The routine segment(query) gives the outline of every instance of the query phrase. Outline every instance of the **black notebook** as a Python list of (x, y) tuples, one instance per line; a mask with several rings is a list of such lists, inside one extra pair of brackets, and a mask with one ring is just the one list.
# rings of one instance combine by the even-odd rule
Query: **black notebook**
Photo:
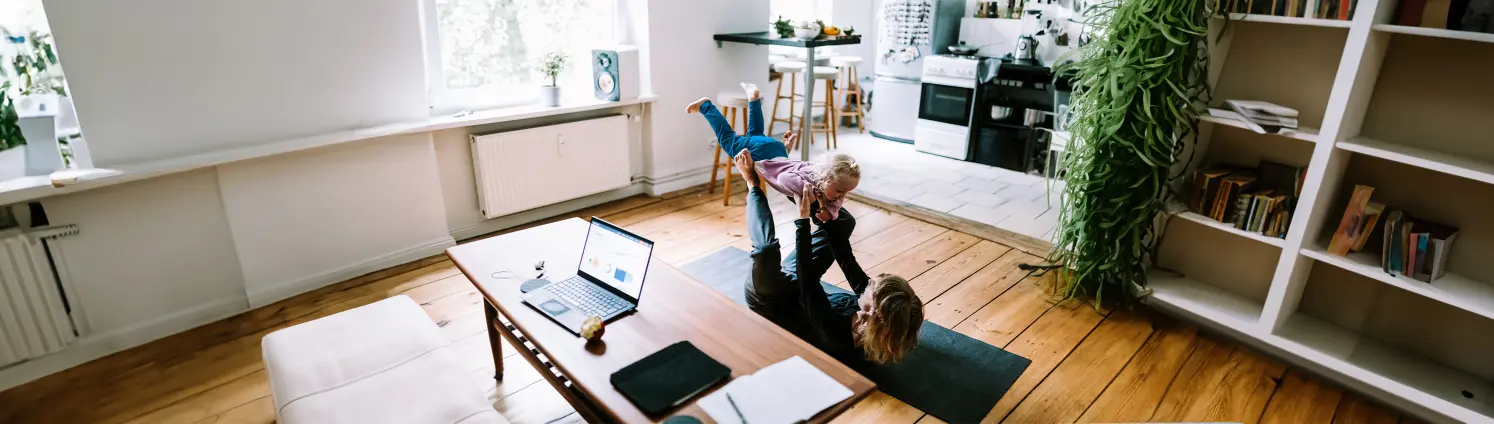
[(687, 341), (681, 341), (643, 358), (612, 374), (610, 380), (614, 387), (647, 414), (657, 415), (688, 400), (719, 382), (730, 377), (730, 369), (707, 355)]

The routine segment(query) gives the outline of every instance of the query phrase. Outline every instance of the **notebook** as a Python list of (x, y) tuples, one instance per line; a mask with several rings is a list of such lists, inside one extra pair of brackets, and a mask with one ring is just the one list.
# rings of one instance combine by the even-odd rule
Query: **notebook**
[[(737, 378), (713, 393), (701, 399), (697, 404), (716, 422), (722, 424), (734, 424), (743, 423), (743, 416), (749, 424), (782, 424), (806, 421), (821, 411), (851, 397), (853, 392), (798, 355), (763, 368), (754, 374)], [(731, 396), (731, 403), (726, 396), (729, 392)]]
[(633, 363), (612, 374), (611, 381), (615, 388), (647, 414), (657, 415), (684, 402), (730, 376), (730, 369), (707, 355), (687, 341), (680, 341)]

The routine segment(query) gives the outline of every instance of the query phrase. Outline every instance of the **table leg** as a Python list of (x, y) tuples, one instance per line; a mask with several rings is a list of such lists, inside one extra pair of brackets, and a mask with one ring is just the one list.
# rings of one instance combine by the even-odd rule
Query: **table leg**
[(486, 327), (495, 366), (495, 372), (494, 379), (501, 382), (503, 378), (504, 364), (503, 366), (502, 343), (502, 337), (499, 333), (497, 327), (503, 325), (498, 318), (498, 311), (489, 303), (485, 301), (483, 302), (486, 321)]
[[(812, 128), (812, 106), (815, 89), (814, 81), (815, 75), (814, 70), (816, 61), (814, 48), (807, 48), (806, 57), (806, 68), (804, 74), (806, 91), (800, 131), (800, 140), (801, 160), (806, 161), (810, 160), (810, 155), (809, 151), (814, 137), (810, 129)], [(805, 137), (809, 138), (809, 144), (804, 143)]]

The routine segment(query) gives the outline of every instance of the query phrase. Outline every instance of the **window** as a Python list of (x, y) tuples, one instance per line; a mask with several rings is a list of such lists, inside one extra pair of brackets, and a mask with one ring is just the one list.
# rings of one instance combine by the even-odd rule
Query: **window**
[(590, 51), (595, 47), (615, 43), (615, 19), (614, 0), (424, 0), (428, 84), (433, 113), (445, 113), (468, 109), (515, 105), (534, 102), (538, 97), (538, 86), (549, 84), (531, 70), (534, 60), (549, 52), (558, 51), (569, 55), (570, 65), (558, 82), (565, 97), (590, 96)]

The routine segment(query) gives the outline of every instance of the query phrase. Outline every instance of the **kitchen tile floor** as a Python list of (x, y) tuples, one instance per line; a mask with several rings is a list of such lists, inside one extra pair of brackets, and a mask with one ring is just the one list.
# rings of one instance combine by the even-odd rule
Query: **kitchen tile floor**
[[(902, 202), (968, 219), (1046, 241), (1050, 240), (1058, 218), (1057, 201), (1062, 188), (1062, 181), (1049, 181), (1039, 176), (1025, 174), (1000, 168), (946, 158), (916, 151), (913, 146), (872, 137), (869, 133), (859, 134), (852, 128), (841, 128), (838, 145), (842, 150), (855, 156), (862, 166), (862, 182), (857, 191), (877, 198)], [(825, 146), (821, 142), (814, 151), (820, 151)]]

